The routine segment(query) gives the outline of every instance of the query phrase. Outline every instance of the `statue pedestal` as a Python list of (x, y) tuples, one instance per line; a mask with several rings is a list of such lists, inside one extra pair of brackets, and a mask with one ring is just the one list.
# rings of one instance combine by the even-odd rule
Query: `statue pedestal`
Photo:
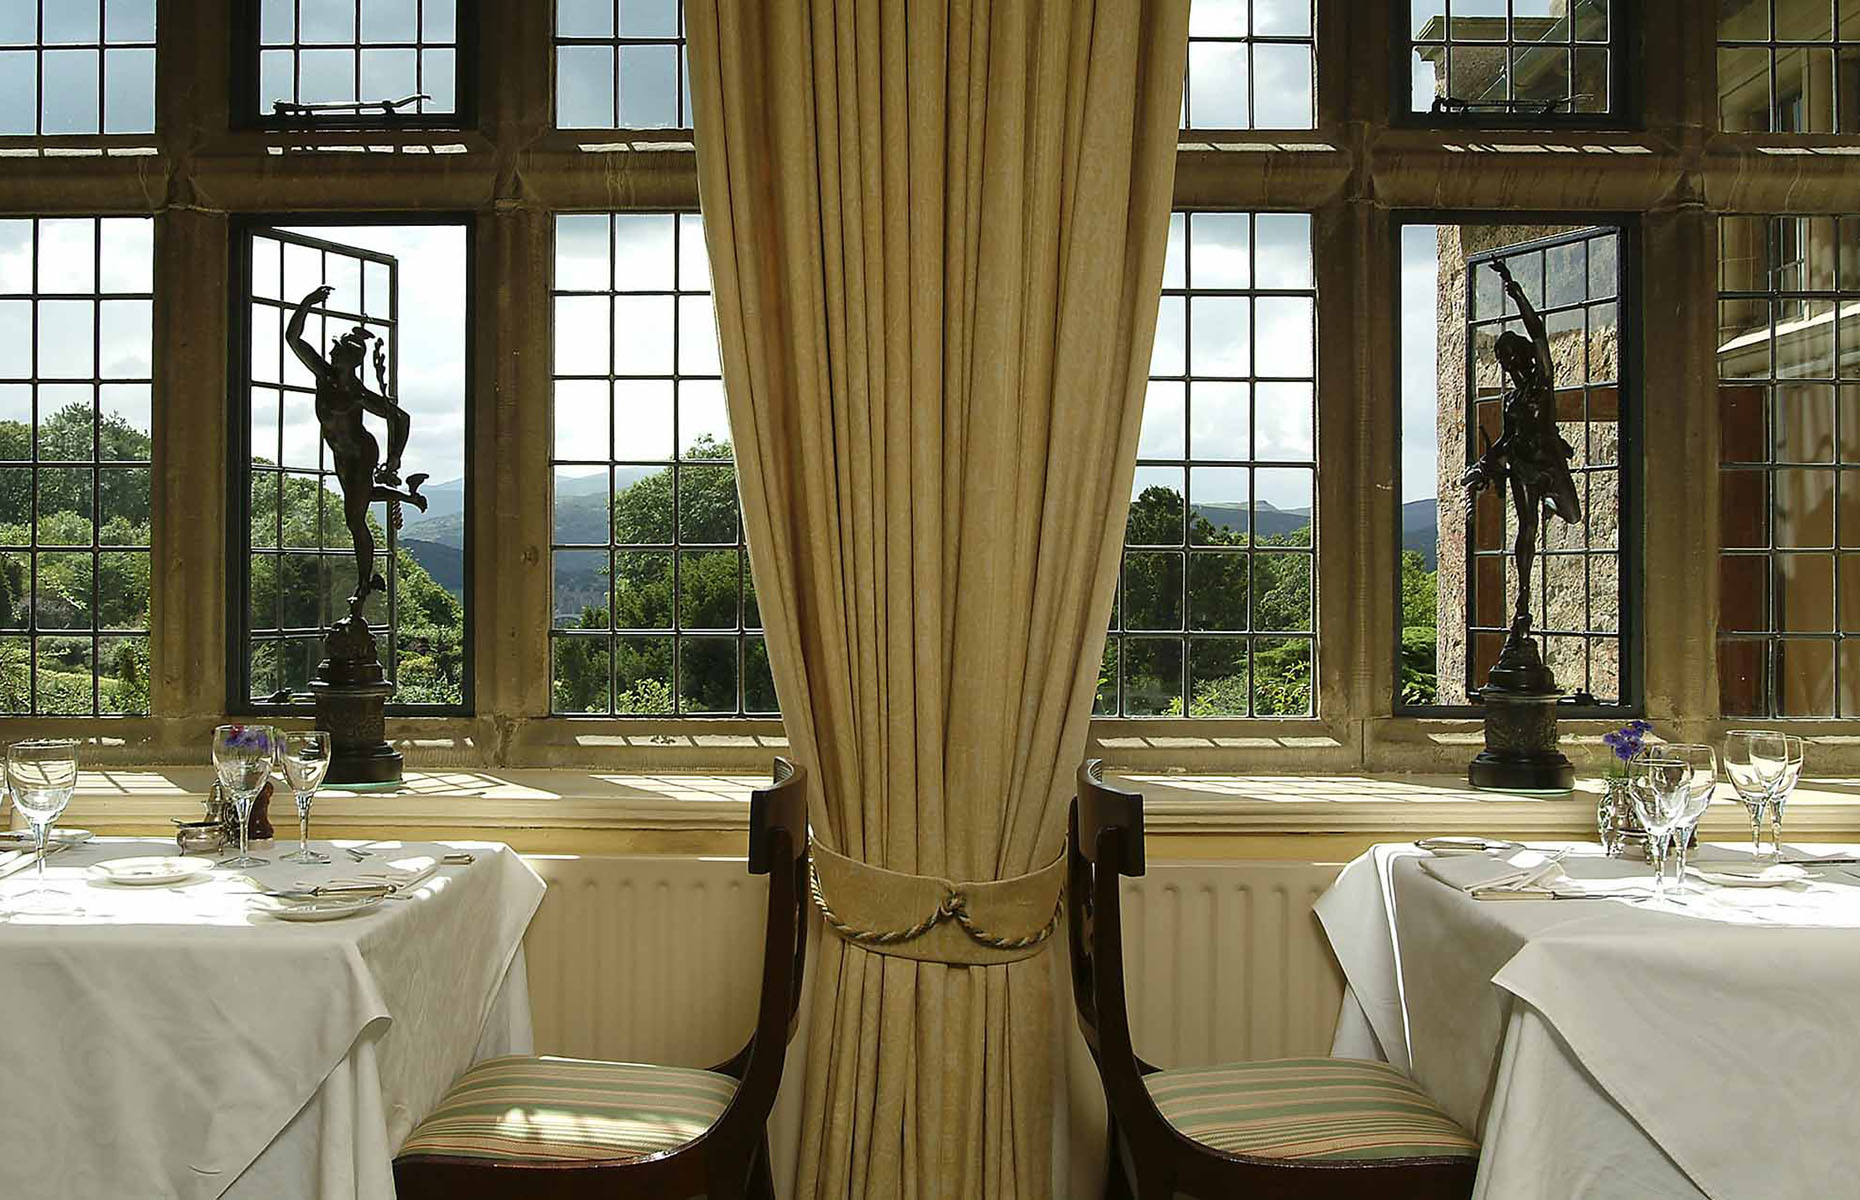
[(402, 780), (402, 756), (385, 739), (384, 703), (394, 690), (380, 664), (374, 639), (365, 622), (353, 615), (334, 624), (325, 638), (326, 654), (309, 686), (314, 698), (316, 727), (331, 734), (331, 761), (323, 786), (336, 788), (393, 786)]
[(1485, 749), (1468, 765), (1468, 780), (1477, 789), (1513, 792), (1568, 792), (1574, 788), (1574, 767), (1558, 748), (1558, 719), (1555, 707), (1563, 695), (1549, 669), (1544, 665), (1527, 627), (1514, 629), (1499, 660), (1489, 672), (1487, 686), (1478, 691), (1485, 707), (1484, 724)]

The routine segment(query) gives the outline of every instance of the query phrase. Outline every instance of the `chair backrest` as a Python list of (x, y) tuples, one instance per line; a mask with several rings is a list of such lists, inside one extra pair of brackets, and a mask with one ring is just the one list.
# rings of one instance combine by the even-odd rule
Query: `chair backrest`
[(762, 983), (755, 1030), (743, 1051), (721, 1068), (741, 1079), (735, 1096), (718, 1123), (718, 1128), (752, 1121), (759, 1138), (779, 1086), (788, 1042), (793, 1035), (801, 998), (807, 939), (806, 905), (807, 901), (808, 822), (804, 772), (787, 759), (775, 760), (772, 786), (751, 793), (748, 871), (769, 876)]
[(1088, 760), (1080, 768), (1069, 822), (1067, 902), (1071, 971), (1079, 1027), (1096, 1060), (1111, 1113), (1126, 1131), (1145, 1124), (1161, 1131), (1167, 1128), (1141, 1080), (1148, 1068), (1136, 1057), (1131, 1043), (1125, 994), (1121, 931), (1121, 878), (1145, 874), (1142, 796), (1104, 782), (1101, 760)]

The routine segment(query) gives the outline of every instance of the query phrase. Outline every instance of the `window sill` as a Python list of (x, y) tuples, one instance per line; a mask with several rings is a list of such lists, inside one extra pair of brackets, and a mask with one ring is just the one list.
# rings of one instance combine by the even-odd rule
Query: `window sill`
[[(493, 837), (527, 847), (561, 845), (578, 837), (632, 832), (738, 834), (747, 827), (749, 792), (767, 782), (766, 774), (637, 774), (559, 770), (408, 770), (402, 788), (389, 792), (322, 791), (315, 800), (314, 825), (317, 835), (375, 837), (437, 831), (468, 837)], [(62, 822), (104, 834), (168, 835), (170, 818), (198, 819), (213, 776), (209, 768), (87, 769)], [(293, 812), (282, 799), (269, 815), (280, 836), (289, 838)]]
[[(763, 773), (635, 773), (521, 769), (508, 771), (410, 770), (401, 790), (378, 793), (322, 792), (315, 802), (316, 831), (329, 836), (388, 837), (418, 833), (497, 838), (527, 848), (599, 847), (631, 835), (709, 835), (665, 838), (665, 844), (741, 853), (737, 841), (747, 824), (749, 792), (767, 781)], [(1147, 833), (1171, 839), (1346, 836), (1357, 841), (1392, 840), (1426, 833), (1578, 838), (1592, 836), (1599, 780), (1583, 780), (1573, 795), (1529, 796), (1473, 791), (1459, 778), (1443, 775), (1252, 775), (1135, 771), (1112, 774), (1116, 783), (1144, 794)], [(86, 770), (63, 822), (105, 834), (168, 834), (170, 818), (194, 819), (212, 778), (208, 767)], [(1814, 841), (1860, 835), (1860, 777), (1806, 781), (1789, 801), (1789, 834)], [(1738, 840), (1748, 834), (1742, 807), (1722, 798), (1707, 815), (1704, 833), (1715, 840)], [(283, 802), (271, 815), (282, 836), (289, 838), (290, 808)]]
[[(1151, 835), (1352, 835), (1381, 841), (1421, 834), (1467, 834), (1564, 838), (1593, 838), (1600, 779), (1579, 779), (1575, 792), (1565, 795), (1517, 795), (1473, 790), (1460, 775), (1408, 775), (1264, 776), (1133, 771), (1112, 774), (1114, 781), (1145, 796), (1145, 832)], [(1860, 778), (1829, 778), (1803, 782), (1788, 802), (1787, 834), (1807, 839), (1860, 834)], [(1737, 840), (1749, 836), (1743, 807), (1722, 796), (1707, 813), (1700, 832), (1712, 840)]]

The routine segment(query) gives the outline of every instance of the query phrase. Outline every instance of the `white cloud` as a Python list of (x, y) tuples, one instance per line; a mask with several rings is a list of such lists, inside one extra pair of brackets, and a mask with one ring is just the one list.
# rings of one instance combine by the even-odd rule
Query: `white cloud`
[(1400, 341), (1401, 351), (1401, 481), (1403, 502), (1435, 496), (1437, 489), (1438, 451), (1437, 420), (1438, 386), (1437, 378), (1438, 228), (1431, 225), (1412, 225), (1402, 228)]

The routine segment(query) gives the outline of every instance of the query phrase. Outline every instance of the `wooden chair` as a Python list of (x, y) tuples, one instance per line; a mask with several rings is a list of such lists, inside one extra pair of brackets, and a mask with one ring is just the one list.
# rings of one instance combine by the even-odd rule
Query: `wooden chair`
[(801, 772), (786, 760), (776, 760), (773, 785), (752, 795), (748, 870), (769, 876), (765, 947), (758, 1016), (754, 1032), (740, 1054), (711, 1070), (522, 1056), (487, 1059), (468, 1070), (406, 1141), (393, 1165), (399, 1200), (486, 1198), (651, 1197), (655, 1200), (703, 1196), (718, 1200), (773, 1199), (766, 1132), (799, 1002), (806, 945), (807, 812)]
[(1120, 877), (1145, 873), (1141, 796), (1103, 783), (1100, 761), (1081, 766), (1069, 825), (1067, 906), (1073, 986), (1079, 1025), (1097, 1063), (1109, 1113), (1107, 1196), (1119, 1200), (1169, 1200), (1180, 1195), (1216, 1200), (1423, 1200), (1470, 1196), (1477, 1167), (1478, 1145), (1403, 1074), (1386, 1064), (1343, 1059), (1307, 1058), (1164, 1070), (1139, 1060), (1132, 1048), (1125, 1001), (1120, 909)]

